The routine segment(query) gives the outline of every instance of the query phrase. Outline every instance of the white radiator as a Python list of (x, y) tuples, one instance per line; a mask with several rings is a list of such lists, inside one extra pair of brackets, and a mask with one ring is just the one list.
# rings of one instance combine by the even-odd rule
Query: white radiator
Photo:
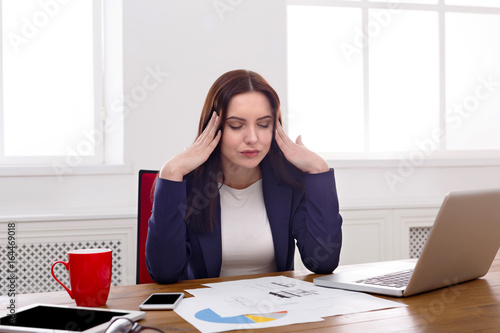
[[(107, 248), (112, 249), (112, 286), (122, 285), (122, 267), (123, 263), (122, 252), (122, 244), (120, 240), (111, 240), (109, 241), (94, 241), (72, 242), (17, 244), (15, 251), (16, 256), (15, 269), (17, 269), (16, 288), (16, 294), (33, 293), (64, 290), (51, 275), (51, 267), (52, 263), (59, 260), (68, 261), (67, 252), (71, 250), (91, 248)], [(0, 295), (6, 295), (8, 290), (7, 287), (7, 260), (0, 260)], [(54, 272), (60, 281), (70, 288), (69, 279), (69, 273), (61, 263), (54, 267)], [(0, 253), (7, 253), (7, 246), (3, 243), (0, 247)]]
[(409, 227), (409, 250), (410, 258), (419, 258), (430, 233), (432, 226), (425, 227)]

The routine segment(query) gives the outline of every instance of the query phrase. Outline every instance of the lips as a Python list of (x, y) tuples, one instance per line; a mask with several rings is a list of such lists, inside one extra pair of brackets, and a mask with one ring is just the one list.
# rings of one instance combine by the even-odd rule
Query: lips
[(252, 158), (256, 157), (259, 153), (259, 150), (245, 150), (241, 152), (242, 155), (247, 158)]

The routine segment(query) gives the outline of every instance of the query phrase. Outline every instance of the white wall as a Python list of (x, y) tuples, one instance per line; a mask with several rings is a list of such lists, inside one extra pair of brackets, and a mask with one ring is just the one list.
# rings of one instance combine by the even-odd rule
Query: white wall
[(16, 215), (71, 213), (89, 207), (93, 211), (117, 211), (134, 212), (137, 199), (137, 171), (142, 168), (159, 169), (166, 160), (192, 142), (196, 133), (198, 118), (206, 94), (213, 81), (224, 72), (238, 68), (252, 69), (264, 75), (281, 96), (285, 97), (285, 7), (281, 1), (232, 1), (233, 10), (219, 13), (214, 9), (212, 1), (190, 1), (124, 0), (123, 5), (123, 53), (124, 79), (123, 95), (131, 95), (149, 73), (157, 70), (161, 72), (158, 87), (148, 92), (147, 96), (141, 101), (132, 99), (125, 118), (124, 138), (125, 142), (124, 155), (125, 163), (130, 164), (132, 171), (128, 173), (97, 175), (82, 175), (58, 177), (50, 173), (43, 176), (0, 176), (0, 218), (4, 220), (15, 219)]
[[(131, 108), (125, 118), (124, 138), (125, 142), (124, 161), (131, 165), (131, 172), (118, 174), (65, 176), (61, 180), (52, 175), (40, 176), (0, 177), (0, 217), (6, 220), (17, 213), (27, 214), (31, 211), (67, 212), (73, 209), (112, 210), (134, 211), (136, 203), (137, 171), (142, 168), (157, 169), (170, 157), (194, 141), (199, 114), (205, 95), (213, 81), (227, 70), (242, 68), (255, 70), (267, 78), (280, 94), (286, 112), (286, 1), (271, 0), (221, 1), (206, 0), (191, 1), (123, 0), (124, 28), (123, 55), (124, 77), (123, 95), (131, 94), (137, 86), (141, 86), (148, 71), (156, 69), (169, 74), (160, 80), (158, 87), (148, 92), (147, 96)], [(425, 201), (438, 202), (447, 191), (461, 189), (500, 186), (500, 166), (450, 167), (418, 167), (392, 190), (383, 175), (389, 170), (397, 174), (400, 161), (393, 162), (388, 170), (387, 166), (371, 168), (358, 167), (352, 168), (346, 164), (332, 161), (332, 166), (336, 167), (339, 194), (342, 207), (346, 209), (363, 206), (373, 207), (380, 203), (389, 208), (394, 201), (397, 205)], [(213, 6), (219, 2), (233, 8), (219, 15)]]
[(213, 1), (150, 1), (125, 1), (124, 6), (125, 13), (124, 46), (125, 94), (130, 93), (135, 85), (139, 84), (146, 73), (145, 67), (159, 68), (168, 74), (163, 83), (132, 111), (126, 122), (126, 160), (132, 162), (136, 168), (159, 168), (170, 157), (192, 143), (196, 134), (200, 112), (207, 92), (211, 85), (220, 75), (229, 70), (241, 68), (254, 70), (265, 76), (281, 95), (285, 97), (285, 80), (286, 74), (285, 51), (285, 7), (281, 1), (243, 1), (231, 11), (225, 11), (220, 18), (213, 6)]

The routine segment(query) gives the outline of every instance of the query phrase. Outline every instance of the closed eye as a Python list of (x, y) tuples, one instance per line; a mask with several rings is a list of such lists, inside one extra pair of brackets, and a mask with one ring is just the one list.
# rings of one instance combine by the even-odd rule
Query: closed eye
[(268, 128), (272, 122), (267, 120), (266, 118), (266, 121), (257, 122), (257, 125), (262, 128)]

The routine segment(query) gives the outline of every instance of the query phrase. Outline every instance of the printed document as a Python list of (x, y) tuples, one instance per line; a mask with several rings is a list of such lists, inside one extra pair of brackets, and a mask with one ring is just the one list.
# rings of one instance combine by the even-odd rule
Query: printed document
[(219, 332), (237, 329), (253, 329), (309, 322), (320, 321), (325, 317), (331, 316), (405, 306), (399, 302), (387, 300), (362, 293), (316, 286), (312, 283), (281, 276), (258, 278), (207, 284), (207, 288), (190, 289), (186, 291), (195, 297), (184, 299), (175, 311), (202, 332)]

